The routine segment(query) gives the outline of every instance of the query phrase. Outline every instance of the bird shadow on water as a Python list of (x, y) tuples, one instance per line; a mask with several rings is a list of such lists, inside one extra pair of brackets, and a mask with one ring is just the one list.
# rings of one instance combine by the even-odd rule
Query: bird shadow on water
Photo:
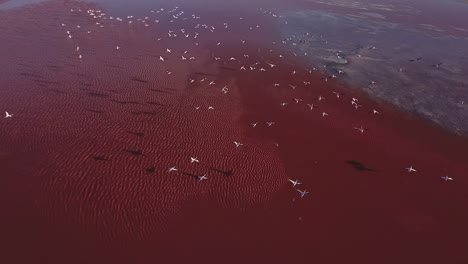
[(356, 170), (363, 171), (375, 172), (376, 170), (366, 167), (365, 165), (360, 162), (354, 160), (351, 160), (347, 161), (347, 163), (354, 167)]
[(233, 175), (233, 171), (231, 170), (227, 170), (225, 171), (211, 167), (210, 166), (210, 170), (213, 171), (220, 173), (226, 176), (231, 176)]
[(145, 169), (147, 173), (149, 173), (150, 174), (155, 172), (156, 170), (156, 168), (154, 167), (149, 167)]
[(142, 132), (137, 132), (131, 131), (127, 131), (127, 133), (132, 135), (140, 137), (144, 137), (146, 135)]
[(135, 156), (144, 156), (141, 150), (133, 150), (125, 149), (122, 151), (124, 151), (131, 154)]
[(109, 161), (109, 159), (108, 159), (103, 156), (94, 156), (93, 159), (97, 161)]

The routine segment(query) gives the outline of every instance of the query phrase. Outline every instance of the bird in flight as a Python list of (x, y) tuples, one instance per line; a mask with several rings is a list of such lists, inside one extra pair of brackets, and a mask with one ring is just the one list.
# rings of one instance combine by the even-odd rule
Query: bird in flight
[(306, 190), (302, 191), (298, 189), (296, 189), (300, 194), (302, 199), (306, 194), (309, 194)]
[(205, 173), (204, 175), (198, 176), (198, 179), (199, 181), (206, 180), (208, 179)]
[(177, 171), (177, 168), (175, 167), (171, 167), (170, 169), (169, 167), (169, 172), (176, 171)]
[(413, 172), (417, 172), (418, 171), (411, 166), (407, 168), (405, 168), (409, 173)]
[(164, 62), (165, 61), (164, 57), (160, 56), (159, 55), (159, 60), (163, 61)]
[(234, 143), (236, 146), (237, 147), (244, 145), (243, 144), (239, 142), (234, 141)]
[(448, 176), (445, 176), (440, 178), (446, 181), (446, 182), (449, 181), (453, 181), (453, 178), (452, 178)]
[(191, 163), (197, 162), (198, 164), (199, 162), (199, 160), (195, 157), (190, 157)]
[(297, 180), (288, 179), (293, 185), (294, 188), (297, 184), (298, 185), (303, 184), (301, 183)]
[(13, 114), (9, 114), (8, 112), (5, 112), (5, 117), (3, 118), (10, 118), (14, 115)]
[(273, 125), (274, 124), (276, 123), (274, 122), (266, 122), (267, 126), (269, 127)]
[(361, 132), (362, 133), (364, 133), (364, 129), (365, 130), (362, 126), (360, 127), (355, 127), (353, 128)]

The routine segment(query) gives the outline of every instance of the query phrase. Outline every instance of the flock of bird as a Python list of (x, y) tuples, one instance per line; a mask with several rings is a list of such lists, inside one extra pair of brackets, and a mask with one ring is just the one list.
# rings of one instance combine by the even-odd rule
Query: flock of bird
[[(107, 25), (102, 21), (112, 21), (134, 25), (138, 23), (146, 27), (156, 24), (161, 22), (161, 18), (157, 19), (147, 16), (143, 18), (136, 18), (130, 15), (123, 18), (119, 17), (108, 16), (102, 10), (91, 10), (71, 9), (70, 12), (75, 13), (84, 12), (92, 18), (96, 27), (102, 28)], [(214, 33), (217, 28), (216, 26), (198, 23), (194, 27), (195, 32), (189, 32), (189, 30), (183, 28), (178, 31), (170, 30), (166, 33), (168, 38), (182, 38), (187, 39), (192, 38), (195, 46), (200, 44), (197, 42), (202, 30)], [(155, 15), (165, 13), (168, 15), (169, 23), (174, 23), (177, 19), (182, 20), (192, 19), (197, 20), (201, 18), (194, 14), (185, 16), (185, 12), (176, 7), (167, 11), (163, 8), (149, 11)], [(269, 62), (257, 62), (251, 65), (240, 65), (238, 71), (253, 71), (257, 70), (263, 72), (278, 66)], [(66, 38), (73, 40), (73, 30), (78, 30), (82, 27), (78, 25), (73, 26), (62, 23), (61, 26), (65, 28)], [(175, 56), (172, 48), (166, 48), (166, 54), (159, 55), (159, 60), (162, 64)], [(180, 56), (180, 60), (185, 61), (196, 60), (194, 56), (189, 55), (189, 51), (185, 49)], [(79, 45), (72, 41), (76, 46), (74, 48), (78, 58), (82, 63), (84, 58)], [(356, 110), (362, 107), (357, 98), (352, 98), (350, 102), (351, 106)], [(291, 183), (293, 188), (299, 187), (302, 183), (297, 180), (288, 179)], [(261, 10), (262, 13), (277, 18), (282, 17), (270, 11)], [(367, 130), (362, 126), (356, 126), (352, 128), (362, 134)], [(295, 189), (299, 193), (301, 198), (310, 193), (306, 190)], [(198, 181), (203, 181), (208, 180), (208, 176), (205, 174), (197, 176)], [(239, 148), (244, 146), (240, 141), (233, 141), (235, 148)], [(168, 169), (169, 173), (178, 172), (177, 166), (173, 166)], [(228, 61), (235, 61), (240, 63), (241, 58), (231, 57), (226, 59)], [(405, 169), (410, 173), (417, 173), (416, 169), (411, 166)], [(197, 157), (190, 157), (190, 163), (200, 163)], [(307, 107), (310, 111), (314, 110), (315, 105), (308, 102)], [(224, 86), (220, 90), (225, 94), (229, 92), (228, 86)], [(454, 179), (448, 176), (444, 176), (440, 178), (445, 181), (451, 181)], [(380, 115), (379, 110), (373, 109), (369, 112), (375, 115)], [(272, 120), (264, 123), (269, 127), (275, 124)], [(319, 114), (324, 118), (330, 115), (326, 111)], [(336, 74), (323, 79), (326, 81), (333, 78), (337, 78)], [(298, 98), (294, 98), (294, 102), (298, 104), (304, 100)], [(12, 118), (13, 114), (5, 112), (5, 118)], [(279, 104), (282, 108), (287, 106), (288, 102), (282, 102)], [(230, 25), (224, 22), (221, 27), (227, 29)], [(327, 99), (321, 95), (316, 100), (323, 101)], [(339, 92), (332, 92), (336, 98), (340, 98)], [(314, 68), (305, 70), (310, 73), (317, 70), (315, 67)], [(215, 81), (210, 81), (208, 86), (216, 86)], [(260, 123), (257, 122), (249, 124), (254, 128)], [(117, 51), (123, 48), (119, 45), (113, 47)], [(224, 61), (219, 57), (214, 57), (214, 61)], [(248, 28), (251, 30), (261, 27), (257, 25)], [(288, 84), (290, 88), (295, 89), (297, 85)], [(295, 76), (299, 71), (295, 70), (290, 73)], [(310, 82), (303, 81), (304, 86), (310, 85)], [(92, 34), (93, 30), (87, 30), (86, 34)], [(282, 86), (278, 83), (273, 83), (274, 87)], [(214, 106), (208, 106), (208, 110), (214, 110)], [(278, 58), (284, 58), (286, 55), (279, 54)], [(204, 77), (199, 82), (209, 81)], [(244, 44), (246, 40), (241, 39), (239, 43)], [(222, 42), (217, 41), (216, 46), (222, 45)], [(249, 54), (244, 54), (243, 58), (249, 58)], [(195, 79), (189, 79), (189, 83), (194, 83)], [(201, 106), (193, 106), (198, 110)], [(161, 40), (163, 36), (160, 36), (157, 41)], [(165, 73), (171, 75), (170, 70)], [(294, 57), (299, 55), (293, 52)], [(341, 70), (338, 74), (343, 73)]]

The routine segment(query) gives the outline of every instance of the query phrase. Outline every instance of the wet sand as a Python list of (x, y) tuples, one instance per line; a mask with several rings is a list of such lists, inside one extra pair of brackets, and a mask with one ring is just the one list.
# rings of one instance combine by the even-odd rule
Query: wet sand
[[(84, 13), (69, 13), (70, 8), (78, 8), (76, 2), (49, 3), (1, 14), (0, 19), (0, 39), (9, 52), (1, 52), (0, 105), (16, 115), (3, 121), (0, 131), (0, 165), (3, 172), (0, 181), (0, 205), (4, 216), (1, 220), (4, 261), (11, 263), (101, 263), (204, 262), (341, 263), (345, 261), (353, 263), (462, 263), (467, 260), (466, 201), (468, 142), (428, 123), (413, 118), (388, 105), (370, 100), (363, 94), (325, 79), (319, 73), (304, 71), (303, 62), (293, 57), (280, 59), (272, 41), (273, 33), (262, 18), (246, 16), (240, 23), (237, 14), (203, 15), (203, 23), (217, 26), (214, 34), (200, 28), (199, 46), (191, 39), (155, 38), (182, 27), (193, 33), (193, 21), (170, 23), (163, 17), (158, 27), (101, 21), (102, 28)], [(287, 178), (299, 179), (310, 194), (301, 199)], [(240, 71), (240, 65), (251, 65), (258, 61), (274, 63), (277, 67)], [(73, 38), (68, 40), (62, 23), (81, 27), (72, 29)], [(361, 108), (355, 110), (350, 103), (352, 97), (358, 98)], [(179, 60), (185, 49), (195, 60)], [(409, 174), (403, 169), (412, 164), (419, 172)], [(444, 182), (439, 178), (447, 174), (455, 178), (454, 182)], [(198, 182), (195, 176), (207, 173), (208, 181)], [(362, 134), (352, 128), (361, 125), (368, 129)], [(190, 164), (190, 156), (198, 157), (200, 164)], [(228, 21), (230, 31), (221, 30), (223, 21)], [(77, 57), (76, 45), (84, 56), (81, 62)], [(97, 7), (80, 3), (82, 10)], [(245, 144), (237, 149), (232, 141), (239, 141)], [(230, 91), (225, 94), (220, 89), (226, 85)], [(180, 171), (167, 173), (175, 165)], [(158, 60), (160, 55), (166, 57), (164, 64)], [(306, 106), (310, 103), (316, 105), (312, 111)], [(165, 52), (167, 47), (172, 47), (172, 55)], [(261, 29), (248, 29), (257, 23)], [(380, 115), (369, 113), (378, 108)], [(318, 102), (318, 95), (327, 98)], [(330, 115), (322, 118), (324, 110)], [(294, 98), (304, 100), (296, 104)]]

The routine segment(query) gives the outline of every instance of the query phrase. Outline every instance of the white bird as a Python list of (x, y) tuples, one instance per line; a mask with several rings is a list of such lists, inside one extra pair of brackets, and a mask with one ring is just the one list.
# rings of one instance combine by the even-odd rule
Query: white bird
[(10, 118), (14, 115), (13, 114), (9, 114), (8, 112), (5, 112), (5, 117), (3, 118)]
[(241, 146), (244, 145), (239, 142), (234, 141), (234, 143), (236, 146), (237, 147)]
[(195, 157), (190, 157), (191, 163), (197, 162), (198, 164), (199, 162), (199, 161), (196, 157), (194, 158)]
[(267, 63), (271, 68), (275, 67), (276, 65), (275, 64)]
[(206, 173), (205, 175), (198, 176), (198, 180), (200, 181), (209, 179), (206, 177)]
[(273, 125), (274, 124), (276, 123), (274, 122), (266, 122), (266, 123), (268, 126), (269, 127)]
[(297, 184), (298, 185), (303, 184), (301, 183), (297, 180), (293, 181), (295, 180), (289, 179), (288, 179), (293, 185), (294, 188)]
[(446, 181), (446, 182), (449, 181), (453, 181), (453, 178), (452, 178), (448, 176), (445, 176), (440, 178)]
[(411, 166), (407, 168), (405, 168), (409, 173), (412, 172), (416, 172), (418, 171)]
[(307, 104), (308, 107), (309, 105), (310, 110), (313, 110), (314, 106), (313, 104)]
[(256, 127), (258, 123), (251, 123), (252, 128), (253, 127)]
[(120, 49), (120, 46), (117, 45), (115, 49), (118, 50)]
[(175, 167), (171, 167), (170, 169), (169, 167), (169, 172), (176, 171), (177, 171), (177, 168)]
[(159, 60), (163, 61), (164, 62), (165, 61), (164, 57), (160, 56), (159, 55)]
[(364, 129), (365, 130), (361, 125), (361, 127), (357, 128), (359, 127), (354, 127), (354, 129), (358, 130), (362, 133), (364, 133)]
[(171, 53), (171, 50), (167, 48), (166, 51), (167, 53)]
[(328, 113), (324, 112), (322, 113), (322, 117), (328, 116)]
[(372, 110), (373, 114), (378, 114), (380, 113), (376, 110), (374, 109)]
[(214, 107), (210, 106), (209, 105), (208, 110), (214, 110)]
[(282, 106), (286, 106), (288, 104), (284, 102), (280, 104)]
[(307, 193), (308, 195), (308, 193), (306, 190), (302, 191), (298, 189), (296, 189), (300, 194), (302, 199)]

